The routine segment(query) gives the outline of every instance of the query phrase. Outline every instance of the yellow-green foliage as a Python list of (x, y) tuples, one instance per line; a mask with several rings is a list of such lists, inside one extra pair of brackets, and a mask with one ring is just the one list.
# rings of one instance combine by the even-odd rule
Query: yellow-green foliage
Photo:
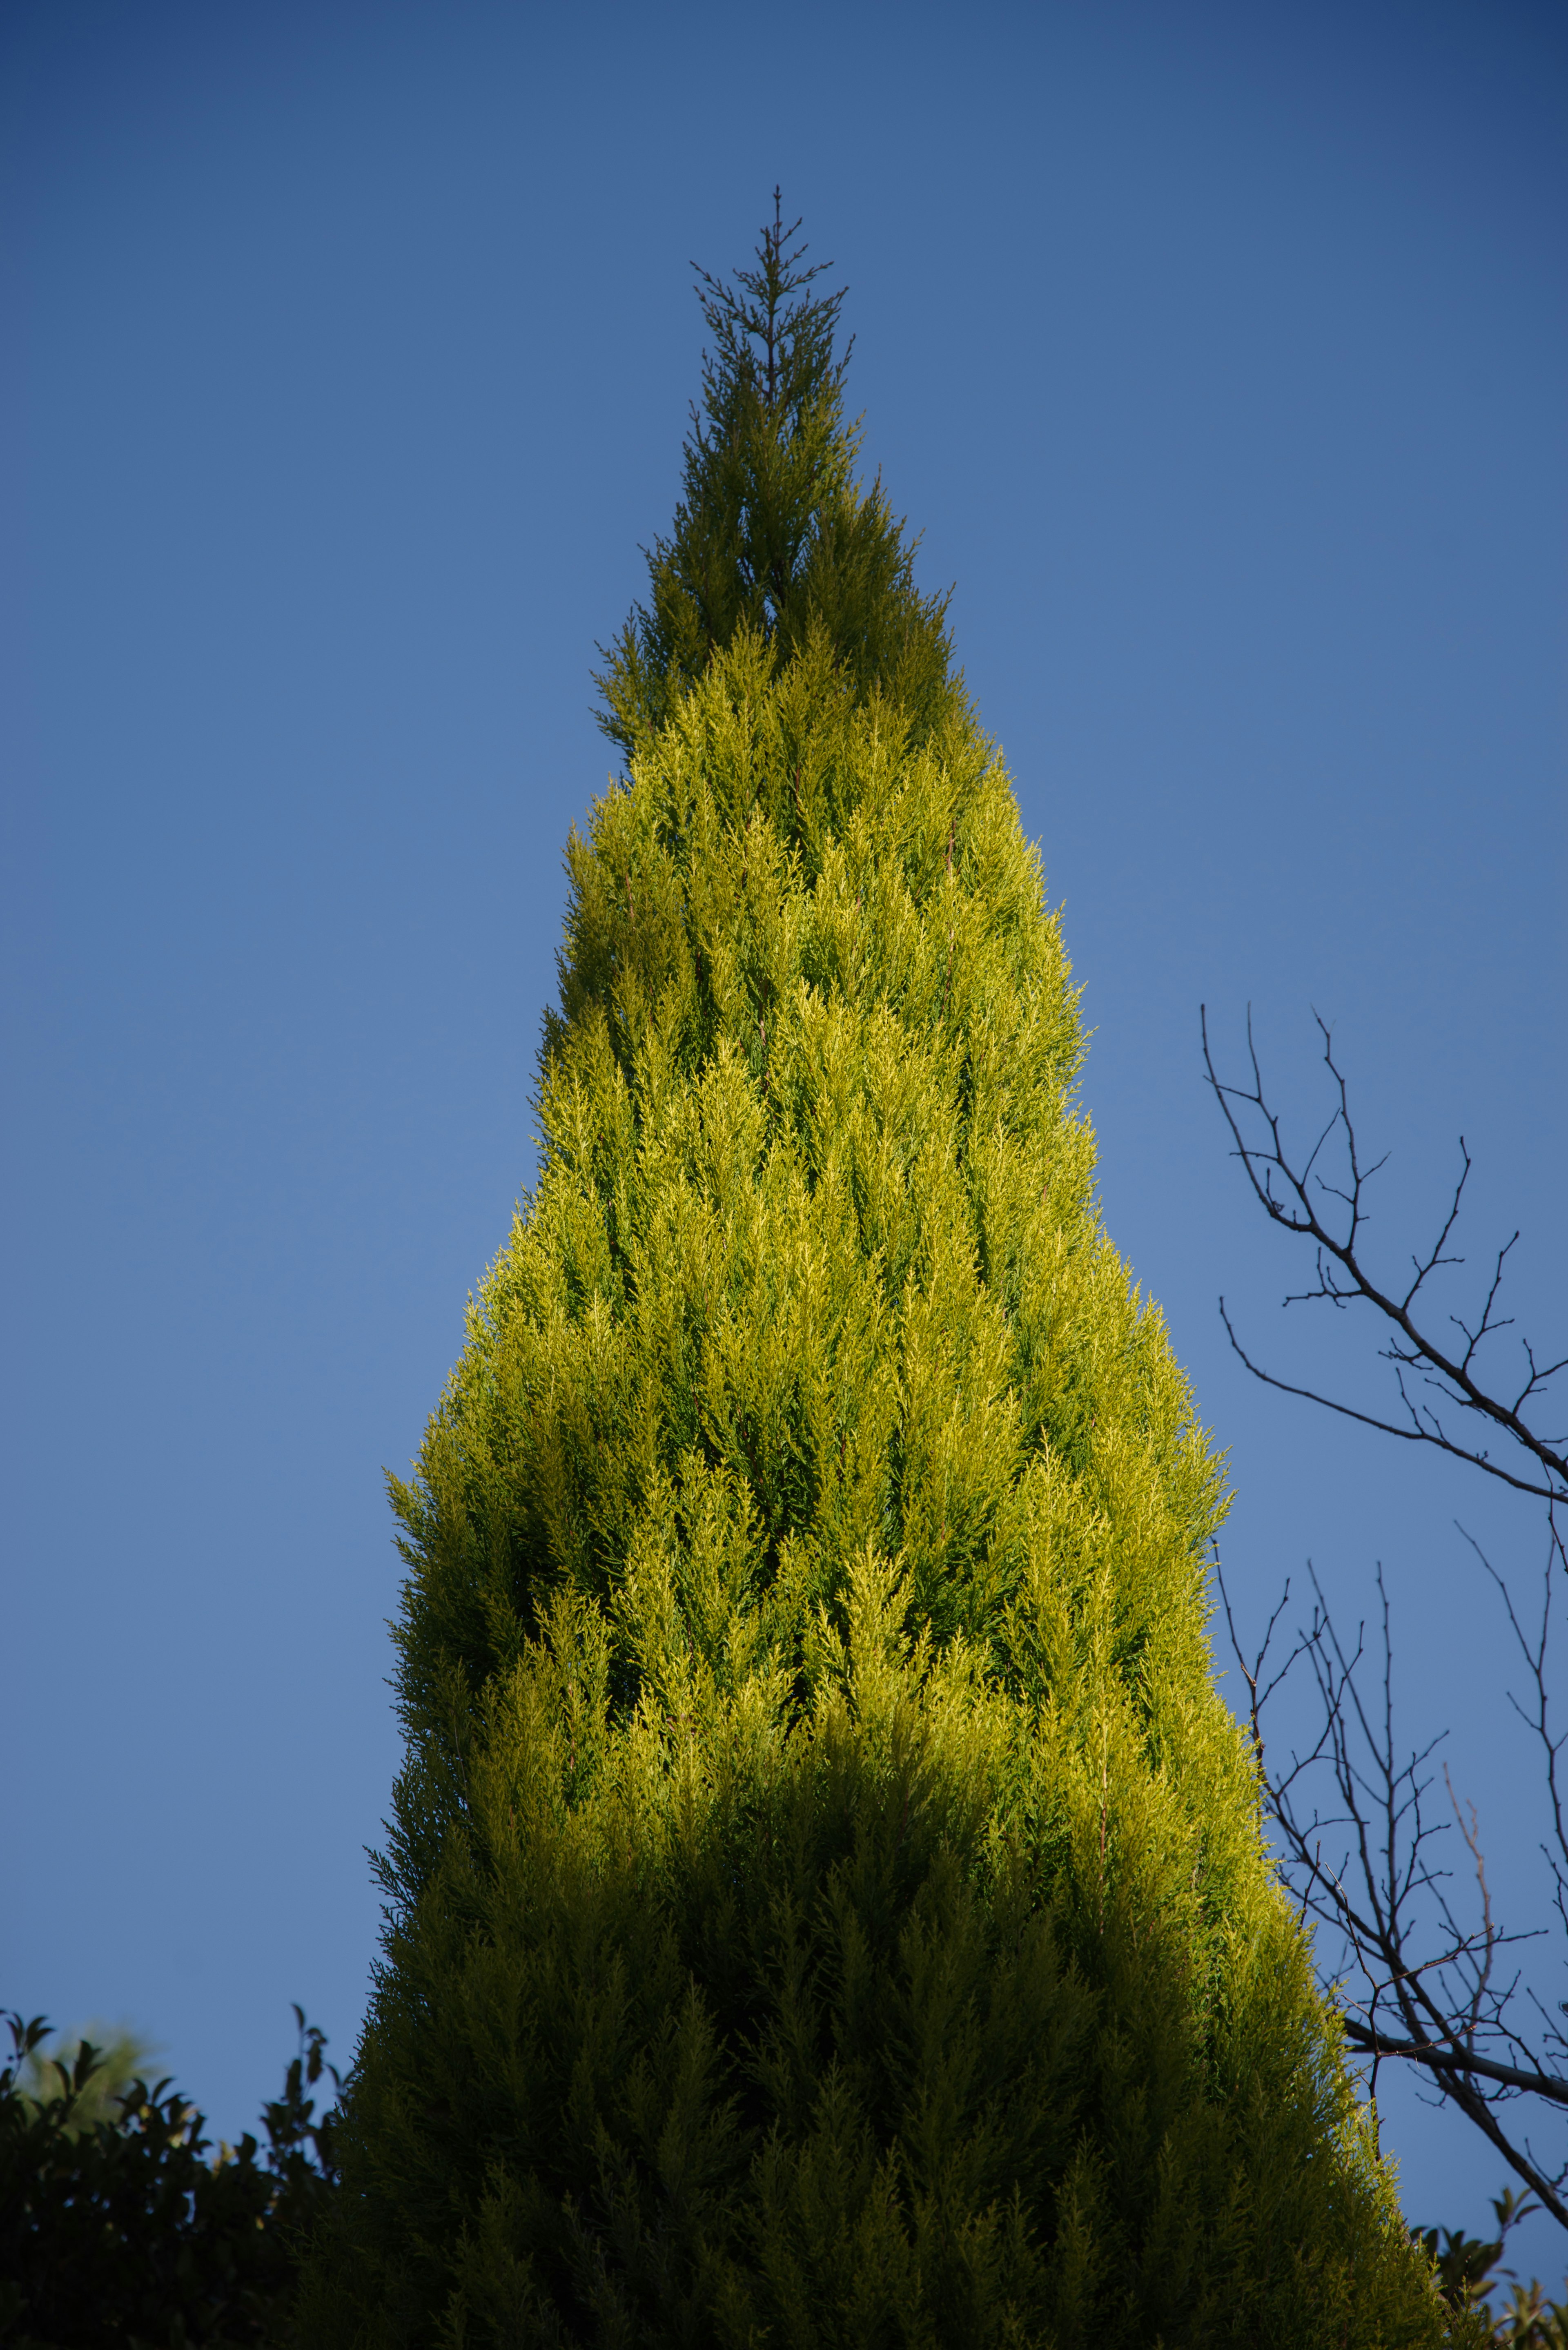
[(387, 1861), (388, 1949), (349, 2107), (343, 2211), (310, 2287), (321, 2343), (844, 2345), (1397, 2345), (1443, 2338), (1425, 2261), (1412, 2253), (1263, 1848), (1253, 1762), (1212, 1683), (1204, 1576), (1223, 1485), (1157, 1310), (1138, 1296), (1096, 1219), (1093, 1139), (1073, 1096), (1083, 1047), (1066, 962), (1004, 770), (957, 691), (913, 740), (896, 703), (850, 690), (823, 633), (789, 657), (743, 629), (682, 697), (571, 846), (567, 937), (542, 1063), (542, 1176), (472, 1310), (468, 1342), (398, 1503), (410, 1575), (397, 1634), (409, 1750)]

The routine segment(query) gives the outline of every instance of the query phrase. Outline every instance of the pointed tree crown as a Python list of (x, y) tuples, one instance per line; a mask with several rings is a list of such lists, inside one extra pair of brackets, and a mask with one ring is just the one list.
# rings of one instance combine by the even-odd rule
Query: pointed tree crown
[(812, 291), (831, 264), (806, 264), (798, 223), (785, 226), (775, 189), (774, 221), (763, 225), (754, 268), (738, 271), (733, 285), (697, 268), (697, 291), (711, 339), (702, 368), (702, 392), (683, 452), (682, 494), (670, 537), (658, 537), (649, 554), (649, 601), (638, 605), (603, 657), (600, 725), (628, 755), (661, 726), (717, 652), (750, 629), (787, 659), (817, 633), (827, 639), (836, 666), (861, 696), (877, 690), (898, 702), (918, 734), (962, 691), (950, 674), (946, 596), (922, 596), (912, 580), (914, 551), (877, 480), (864, 491), (855, 478), (860, 430), (844, 416), (843, 385), (852, 343), (839, 356), (835, 345), (846, 291)]

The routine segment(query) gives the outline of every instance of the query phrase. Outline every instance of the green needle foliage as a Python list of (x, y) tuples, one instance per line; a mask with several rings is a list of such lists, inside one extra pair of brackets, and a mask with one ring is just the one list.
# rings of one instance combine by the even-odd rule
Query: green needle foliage
[(672, 716), (683, 694), (704, 677), (714, 654), (748, 631), (772, 648), (780, 664), (825, 637), (837, 673), (862, 699), (877, 691), (898, 707), (906, 731), (918, 740), (955, 700), (943, 598), (923, 598), (912, 585), (912, 556), (877, 482), (863, 494), (854, 479), (859, 432), (843, 418), (843, 380), (849, 355), (835, 359), (835, 337), (845, 290), (814, 297), (807, 291), (826, 265), (802, 267), (777, 214), (774, 221), (757, 254), (758, 268), (737, 273), (737, 291), (699, 272), (712, 347), (703, 360), (702, 402), (683, 455), (683, 494), (670, 539), (657, 539), (649, 559), (651, 605), (637, 607), (610, 650), (599, 683), (602, 728), (629, 757)]
[(858, 491), (833, 341), (839, 297), (816, 296), (776, 215), (739, 291), (702, 280), (711, 347), (673, 536), (651, 554), (652, 594), (607, 655), (604, 720), (628, 764), (570, 845), (567, 930), (541, 1060), (542, 1173), (488, 1277), (410, 1482), (393, 1483), (409, 1574), (396, 1638), (408, 1749), (385, 1857), (386, 1950), (342, 2127), (346, 2189), (309, 2279), (310, 2339), (333, 2345), (1378, 2345), (1438, 2343), (1446, 2324), (1426, 2255), (1412, 2248), (1264, 1848), (1254, 1759), (1213, 1686), (1205, 1576), (1224, 1487), (1156, 1308), (1140, 1298), (1096, 1219), (1093, 1137), (1074, 1099), (1084, 1045), (1064, 949), (1004, 768), (950, 669), (943, 607), (914, 589), (908, 545), (878, 490)]

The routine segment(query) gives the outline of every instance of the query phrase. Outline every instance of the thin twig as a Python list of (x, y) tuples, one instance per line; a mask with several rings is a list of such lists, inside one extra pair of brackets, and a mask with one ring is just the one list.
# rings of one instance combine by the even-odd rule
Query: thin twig
[[(1397, 1335), (1380, 1353), (1392, 1363), (1406, 1419), (1402, 1424), (1280, 1378), (1254, 1362), (1243, 1348), (1220, 1300), (1228, 1337), (1245, 1366), (1260, 1380), (1391, 1435), (1433, 1446), (1531, 1495), (1553, 1503), (1568, 1500), (1568, 1452), (1527, 1422), (1522, 1412), (1568, 1364), (1567, 1356), (1542, 1368), (1528, 1341), (1522, 1342), (1528, 1376), (1511, 1400), (1489, 1391), (1475, 1376), (1476, 1357), (1484, 1342), (1513, 1326), (1496, 1312), (1508, 1256), (1518, 1234), (1499, 1250), (1480, 1316), (1473, 1326), (1450, 1315), (1466, 1344), (1457, 1357), (1417, 1325), (1411, 1310), (1433, 1274), (1464, 1261), (1449, 1251), (1473, 1161), (1460, 1137), (1461, 1170), (1438, 1237), (1424, 1257), (1413, 1258), (1413, 1279), (1397, 1296), (1371, 1277), (1357, 1251), (1366, 1216), (1366, 1188), (1386, 1161), (1363, 1166), (1344, 1074), (1334, 1059), (1331, 1030), (1314, 1014), (1337, 1102), (1332, 1116), (1299, 1167), (1286, 1152), (1279, 1117), (1266, 1098), (1249, 1008), (1247, 1030), (1251, 1087), (1224, 1084), (1218, 1076), (1208, 1035), (1205, 1005), (1199, 1012), (1206, 1073), (1254, 1194), (1273, 1223), (1314, 1244), (1317, 1275), (1314, 1288), (1287, 1296), (1286, 1303), (1325, 1302), (1341, 1310), (1355, 1301), (1368, 1304)], [(1410, 1371), (1443, 1403), (1476, 1416), (1519, 1446), (1533, 1466), (1522, 1475), (1492, 1459), (1487, 1448), (1458, 1440), (1445, 1425), (1438, 1409), (1413, 1398), (1405, 1380)], [(1342, 1138), (1346, 1174), (1335, 1183), (1316, 1170), (1337, 1129)], [(1314, 1188), (1345, 1209), (1345, 1229), (1336, 1232), (1324, 1222), (1312, 1196)], [(1265, 1139), (1248, 1141), (1234, 1104), (1261, 1118)]]

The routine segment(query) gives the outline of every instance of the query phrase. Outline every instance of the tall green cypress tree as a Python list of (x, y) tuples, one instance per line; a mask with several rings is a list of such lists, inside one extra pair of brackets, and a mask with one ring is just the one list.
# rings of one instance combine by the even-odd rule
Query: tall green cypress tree
[(410, 1575), (396, 1635), (407, 1751), (383, 1865), (389, 1922), (343, 2131), (345, 2193), (308, 2278), (309, 2337), (323, 2345), (1397, 2345), (1443, 2338), (1426, 2262), (1412, 2251), (1265, 1852), (1252, 1758), (1212, 1684), (1204, 1571), (1223, 1485), (1155, 1306), (1141, 1300), (1096, 1219), (1093, 1138), (1074, 1097), (1084, 1046), (1065, 958), (1005, 772), (951, 668), (944, 606), (915, 589), (909, 546), (879, 488), (859, 489), (835, 345), (840, 296), (818, 294), (775, 213), (752, 272), (700, 288), (711, 340), (673, 535), (652, 550), (650, 595), (606, 656), (603, 720), (628, 764), (568, 849), (570, 910), (540, 1067), (541, 1175), (487, 1279), (411, 1481), (393, 1485)]

